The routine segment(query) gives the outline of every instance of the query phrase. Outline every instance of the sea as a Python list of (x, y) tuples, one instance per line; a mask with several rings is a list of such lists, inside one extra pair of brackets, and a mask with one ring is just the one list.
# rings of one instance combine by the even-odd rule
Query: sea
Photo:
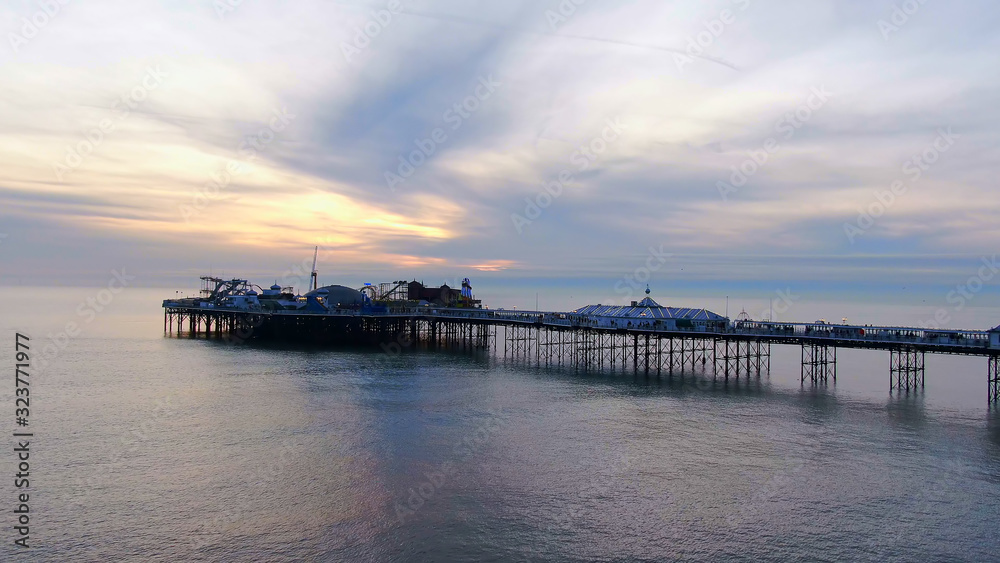
[[(97, 288), (3, 288), (2, 334), (9, 377), (0, 387), (0, 429), (7, 434), (0, 456), (0, 561), (493, 561), (502, 562), (803, 561), (1000, 561), (1000, 414), (988, 406), (986, 359), (928, 355), (924, 389), (890, 393), (888, 352), (840, 350), (837, 381), (822, 385), (800, 382), (800, 349), (775, 345), (767, 375), (726, 381), (705, 369), (662, 375), (615, 371), (589, 372), (522, 365), (495, 353), (315, 349), (164, 335), (161, 301), (173, 291), (133, 288), (112, 294)], [(30, 337), (28, 425), (18, 427), (15, 416), (15, 335)], [(28, 486), (17, 489), (19, 439), (13, 433), (29, 433)], [(884, 319), (910, 320), (889, 305), (867, 304), (862, 308)], [(20, 494), (29, 494), (27, 534), (18, 529)], [(1000, 321), (996, 310), (980, 312)]]

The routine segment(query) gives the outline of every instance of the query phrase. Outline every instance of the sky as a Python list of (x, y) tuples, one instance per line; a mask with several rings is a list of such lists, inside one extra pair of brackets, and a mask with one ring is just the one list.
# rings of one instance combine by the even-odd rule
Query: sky
[(319, 245), (321, 280), (349, 285), (404, 278), (439, 282), (471, 277), (478, 291), (588, 295), (628, 298), (650, 284), (658, 295), (772, 294), (791, 288), (826, 297), (915, 300), (953, 307), (953, 291), (964, 288), (970, 302), (995, 303), (1000, 206), (996, 183), (1000, 166), (1000, 7), (989, 1), (650, 1), (570, 0), (489, 2), (440, 0), (344, 1), (182, 0), (153, 2), (6, 0), (0, 14), (0, 285), (101, 285), (123, 268), (143, 287), (192, 287), (207, 272), (264, 280), (296, 278)]

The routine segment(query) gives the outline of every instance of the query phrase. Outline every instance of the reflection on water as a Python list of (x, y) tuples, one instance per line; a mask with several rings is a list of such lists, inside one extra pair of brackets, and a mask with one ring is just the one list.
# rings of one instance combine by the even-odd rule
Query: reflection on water
[(892, 391), (886, 403), (886, 410), (889, 421), (903, 429), (914, 430), (919, 430), (926, 427), (931, 421), (926, 411), (923, 391)]

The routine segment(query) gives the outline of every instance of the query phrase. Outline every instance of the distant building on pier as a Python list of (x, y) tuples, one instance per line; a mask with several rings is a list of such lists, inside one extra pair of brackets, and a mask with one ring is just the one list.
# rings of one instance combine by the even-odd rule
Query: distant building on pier
[(446, 283), (439, 287), (426, 287), (422, 282), (412, 281), (407, 284), (407, 299), (411, 301), (425, 301), (434, 305), (446, 307), (470, 307), (477, 308), (481, 306), (481, 300), (473, 298), (471, 284), (468, 278), (464, 278), (461, 289), (450, 288)]
[(665, 307), (648, 297), (639, 301), (634, 301), (629, 305), (624, 306), (608, 305), (590, 305), (574, 310), (571, 314), (593, 319), (597, 327), (640, 328), (644, 327), (668, 330), (697, 328), (712, 329), (723, 329), (728, 322), (725, 317), (704, 309)]

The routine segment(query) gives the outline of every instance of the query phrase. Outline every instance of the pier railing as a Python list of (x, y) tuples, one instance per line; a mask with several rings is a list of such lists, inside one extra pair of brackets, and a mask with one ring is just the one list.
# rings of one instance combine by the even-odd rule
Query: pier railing
[(799, 340), (824, 340), (842, 342), (903, 344), (948, 347), (989, 349), (990, 345), (989, 332), (980, 330), (946, 330), (896, 326), (864, 325), (837, 325), (822, 323), (804, 323), (751, 321), (737, 322), (724, 327), (697, 325), (690, 327), (669, 326), (662, 320), (606, 317), (591, 317), (569, 313), (533, 311), (437, 309), (421, 313), (431, 317), (477, 319), (578, 328), (612, 329), (643, 332), (684, 333), (703, 333), (707, 335), (723, 335), (764, 337), (776, 340), (792, 338)]

